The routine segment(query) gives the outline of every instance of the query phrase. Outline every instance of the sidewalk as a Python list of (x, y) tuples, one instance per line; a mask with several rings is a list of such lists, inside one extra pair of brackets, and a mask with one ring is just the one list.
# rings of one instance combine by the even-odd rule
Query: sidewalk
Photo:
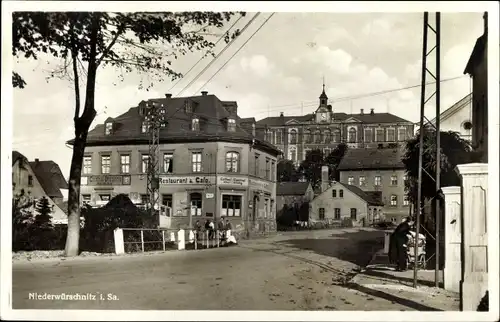
[[(380, 307), (380, 302), (372, 302), (363, 303), (363, 308), (358, 308), (361, 310), (406, 310), (429, 311), (459, 311), (459, 294), (442, 289), (442, 271), (440, 278), (440, 288), (433, 287), (435, 286), (434, 278), (435, 274), (434, 270), (418, 270), (417, 288), (413, 288), (413, 270), (409, 270), (404, 272), (397, 272), (389, 263), (388, 256), (381, 251), (377, 252), (369, 265), (351, 280), (348, 284), (348, 288), (360, 292), (376, 297), (386, 299), (384, 307)], [(370, 308), (370, 303), (377, 306), (377, 308)]]

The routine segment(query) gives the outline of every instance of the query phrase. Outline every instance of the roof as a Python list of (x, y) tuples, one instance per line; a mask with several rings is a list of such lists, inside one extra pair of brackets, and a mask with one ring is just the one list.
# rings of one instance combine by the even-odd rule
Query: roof
[(488, 35), (484, 34), (478, 38), (476, 42), (470, 57), (463, 73), (466, 74), (472, 74), (475, 67), (482, 59), (484, 51), (486, 47), (487, 41), (487, 36)]
[(12, 166), (19, 160), (21, 159), (27, 161), (27, 159), (24, 155), (17, 151), (12, 151)]
[[(440, 114), (440, 120), (441, 122), (447, 119), (459, 111), (463, 108), (468, 106), (471, 103), (472, 99), (472, 93), (470, 93), (464, 97)], [(436, 118), (433, 118), (431, 121), (432, 124), (435, 124)]]
[(30, 165), (34, 173), (41, 185), (47, 195), (52, 198), (64, 198), (60, 190), (61, 189), (68, 189), (68, 185), (62, 173), (58, 164), (53, 161), (32, 161)]
[[(359, 114), (333, 113), (333, 119), (339, 121), (344, 121), (348, 119), (353, 118), (358, 120), (363, 123), (411, 123), (410, 121), (404, 119), (392, 114), (388, 113), (376, 113), (372, 114), (368, 113)], [(302, 116), (287, 116), (267, 117), (256, 122), (260, 125), (275, 126), (282, 126), (291, 120), (295, 120), (300, 123), (306, 123), (314, 120), (314, 114), (310, 113)]]
[(357, 170), (380, 169), (404, 169), (405, 167), (402, 162), (402, 158), (404, 154), (403, 147), (397, 148), (383, 148), (379, 149), (375, 148), (355, 149), (348, 149), (338, 167), (338, 170)]
[[(167, 122), (166, 126), (160, 129), (160, 143), (173, 143), (219, 141), (223, 141), (243, 143), (250, 143), (254, 142), (255, 146), (278, 156), (279, 151), (271, 144), (262, 140), (261, 135), (253, 136), (251, 130), (251, 119), (241, 119), (236, 115), (237, 103), (220, 101), (215, 95), (202, 95), (200, 96), (151, 99), (147, 102), (162, 104), (166, 107), (165, 114)], [(105, 135), (105, 124), (99, 124), (89, 132), (87, 139), (87, 146), (97, 146), (131, 144), (149, 144), (149, 134), (141, 131), (143, 119), (139, 112), (139, 107), (145, 106), (146, 102), (142, 101), (136, 107), (132, 107), (126, 112), (110, 120), (113, 124), (112, 134)], [(226, 121), (231, 115), (236, 119), (236, 131), (227, 132)], [(200, 131), (191, 131), (193, 116), (199, 117)], [(190, 102), (192, 107), (192, 113), (186, 113), (184, 107), (186, 102)], [(74, 138), (67, 143), (73, 144)]]
[(308, 182), (281, 182), (277, 184), (276, 193), (276, 195), (283, 196), (300, 195), (304, 195), (311, 184)]
[(349, 185), (343, 184), (346, 188), (361, 198), (365, 201), (370, 205), (375, 206), (382, 206), (384, 205), (382, 201), (382, 196), (381, 192), (373, 191), (364, 191), (358, 187), (353, 185)]

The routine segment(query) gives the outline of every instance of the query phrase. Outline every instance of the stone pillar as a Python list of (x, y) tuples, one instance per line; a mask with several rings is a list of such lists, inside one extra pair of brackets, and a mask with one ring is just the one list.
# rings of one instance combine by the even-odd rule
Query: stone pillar
[(461, 271), (462, 267), (461, 258), (461, 241), (462, 237), (461, 226), (461, 189), (459, 186), (447, 187), (441, 188), (445, 197), (445, 203), (444, 207), (445, 211), (445, 262), (443, 276), (444, 274), (444, 288), (458, 293), (460, 291)]
[(118, 255), (124, 254), (125, 253), (124, 249), (124, 245), (123, 230), (119, 228), (116, 228), (114, 231), (114, 237), (115, 253)]
[(180, 229), (177, 233), (177, 246), (178, 250), (184, 250), (185, 248), (185, 231), (182, 229)]
[(462, 197), (461, 201), (462, 207), (462, 262), (461, 301), (462, 311), (476, 311), (477, 307), (488, 288), (488, 275), (487, 250), (488, 246), (487, 233), (487, 212), (488, 164), (473, 163), (469, 164), (458, 165), (457, 170), (461, 177), (462, 181)]

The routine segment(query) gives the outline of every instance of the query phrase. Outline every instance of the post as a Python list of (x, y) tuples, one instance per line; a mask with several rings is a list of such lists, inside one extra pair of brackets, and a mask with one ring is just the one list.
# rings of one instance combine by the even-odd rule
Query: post
[(119, 228), (116, 228), (114, 231), (114, 240), (115, 250), (115, 254), (120, 255), (125, 253), (124, 246), (123, 230)]
[(205, 231), (206, 241), (206, 248), (208, 249), (210, 245), (209, 244), (210, 240), (209, 239), (209, 235), (208, 231)]
[(165, 238), (165, 232), (166, 231), (162, 230), (162, 239), (163, 251), (166, 251)]
[[(420, 118), (420, 125), (419, 129), (420, 133), (419, 144), (418, 184), (417, 199), (417, 203), (415, 211), (416, 215), (416, 232), (417, 244), (418, 246), (418, 241), (420, 229), (421, 204), (422, 186), (421, 188), (422, 178), (423, 152), (424, 134), (425, 131), (424, 126), (425, 104), (426, 67), (427, 53), (428, 22), (428, 12), (424, 12), (423, 45), (422, 65), (421, 86), (421, 95)], [(418, 273), (418, 266), (415, 261), (414, 270), (414, 277), (413, 286), (417, 289)], [(414, 247), (414, 257), (416, 262), (418, 256), (418, 247)]]
[(194, 241), (194, 247), (196, 251), (197, 249), (197, 242), (198, 236), (198, 232), (196, 229), (194, 236), (195, 236)]
[(185, 231), (182, 229), (181, 229), (176, 233), (178, 234), (177, 236), (178, 244), (177, 242), (178, 250), (184, 250), (185, 248)]
[(216, 239), (217, 247), (219, 247), (220, 241), (220, 232), (217, 228), (216, 233)]
[[(441, 19), (440, 12), (436, 12), (436, 120), (435, 124), (436, 128), (436, 175), (435, 179), (436, 187), (436, 195), (440, 188), (440, 161), (441, 155), (440, 151), (441, 147), (440, 142), (440, 80), (441, 82), (440, 73), (440, 26)], [(439, 287), (440, 256), (440, 223), (441, 219), (440, 210), (440, 201), (438, 197), (435, 200), (436, 231), (436, 249), (435, 253), (436, 257), (435, 276), (435, 287)]]
[(141, 228), (141, 244), (142, 252), (144, 252), (144, 240), (143, 231)]
[(444, 211), (445, 247), (444, 246), (445, 251), (444, 258), (445, 262), (443, 271), (444, 287), (445, 290), (450, 290), (459, 293), (460, 291), (461, 270), (462, 266), (461, 253), (461, 241), (462, 235), (461, 228), (462, 224), (461, 213), (461, 186), (453, 186), (451, 187), (443, 187), (442, 189), (444, 196)]

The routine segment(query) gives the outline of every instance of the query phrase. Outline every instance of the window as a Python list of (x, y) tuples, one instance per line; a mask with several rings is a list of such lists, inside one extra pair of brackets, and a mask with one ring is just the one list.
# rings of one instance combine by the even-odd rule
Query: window
[(315, 143), (321, 143), (322, 141), (321, 133), (320, 130), (316, 130), (318, 131), (315, 131), (314, 138)]
[(275, 181), (276, 180), (275, 176), (276, 164), (274, 160), (273, 159), (271, 166), (271, 181)]
[(351, 220), (357, 220), (357, 209), (355, 208), (351, 208), (350, 210), (350, 214)]
[(311, 150), (311, 149), (306, 148), (305, 150), (304, 148), (303, 155), (303, 160), (304, 160), (306, 159), (308, 154)]
[(259, 156), (261, 155), (255, 154), (255, 163), (254, 168), (255, 172), (254, 173), (255, 176), (259, 176), (260, 172), (259, 161)]
[(366, 182), (366, 177), (364, 176), (360, 176), (359, 181), (359, 186), (364, 186)]
[(201, 216), (202, 214), (202, 197), (201, 193), (191, 193), (190, 195), (191, 215), (192, 216)]
[(406, 141), (407, 137), (406, 139), (406, 129), (404, 128), (399, 128), (398, 131), (398, 140), (401, 141)]
[(355, 128), (350, 128), (348, 131), (348, 142), (351, 143), (355, 143), (356, 141), (357, 132)]
[(391, 195), (390, 200), (390, 205), (393, 206), (397, 206), (397, 195)]
[(130, 173), (130, 155), (126, 154), (120, 156), (120, 166), (121, 172), (122, 174), (126, 174)]
[(101, 155), (101, 173), (104, 174), (109, 174), (110, 172), (111, 159), (110, 155)]
[(169, 152), (170, 153), (164, 153), (163, 156), (163, 172), (166, 173), (173, 173), (173, 153)]
[(32, 187), (33, 185), (33, 177), (32, 175), (28, 175), (28, 186)]
[(408, 176), (405, 174), (403, 177), (403, 182), (406, 187), (407, 184)]
[(84, 176), (83, 177), (82, 175), (80, 184), (83, 186), (87, 185), (88, 183), (88, 177)]
[(293, 130), (290, 130), (289, 135), (290, 135), (290, 139), (289, 140), (290, 144), (297, 144), (297, 131), (295, 129), (291, 129)]
[(364, 142), (368, 143), (372, 142), (372, 140), (373, 132), (371, 128), (366, 128), (364, 131)]
[(409, 204), (409, 199), (407, 195), (404, 195), (403, 202), (403, 206), (408, 206)]
[(304, 143), (311, 143), (311, 132), (310, 130), (306, 130), (304, 133)]
[(333, 142), (336, 143), (340, 143), (341, 141), (341, 133), (339, 129), (335, 129), (333, 133)]
[(290, 147), (289, 152), (289, 159), (295, 163), (296, 161), (297, 163), (297, 149), (296, 151), (295, 147)]
[(200, 129), (200, 125), (199, 120), (198, 118), (194, 118), (193, 120), (192, 118), (192, 130), (195, 131), (199, 131)]
[(377, 130), (376, 128), (376, 141), (379, 142), (384, 142), (384, 130), (382, 128), (378, 128)]
[(392, 175), (391, 178), (391, 185), (396, 186), (398, 184), (398, 180), (397, 175)]
[(390, 128), (388, 129), (387, 130), (387, 141), (390, 142), (394, 142), (396, 141), (395, 134), (395, 130), (394, 128)]
[(269, 208), (269, 199), (265, 198), (267, 199), (264, 199), (264, 218), (268, 218)]
[(149, 130), (149, 123), (148, 121), (144, 121), (142, 122), (141, 133), (147, 133)]
[(325, 209), (323, 208), (319, 208), (319, 220), (324, 220), (325, 218)]
[(335, 198), (337, 197), (337, 190), (333, 189), (332, 192), (332, 197)]
[(237, 217), (241, 216), (242, 198), (241, 196), (237, 195), (223, 195), (222, 198), (222, 209), (221, 216), (236, 217)]
[(201, 171), (202, 153), (200, 152), (192, 152), (192, 170), (194, 173), (198, 172), (202, 172)]
[(83, 163), (83, 174), (91, 174), (92, 170), (92, 157), (90, 156), (84, 156)]
[(340, 189), (339, 192), (339, 197), (342, 198), (343, 198), (343, 189)]
[(283, 140), (283, 138), (282, 134), (283, 134), (282, 130), (277, 130), (276, 133), (276, 144), (282, 144)]
[(236, 127), (236, 123), (235, 119), (230, 118), (229, 120), (228, 118), (228, 124), (227, 122), (228, 130), (228, 131), (233, 132), (235, 131)]
[(325, 143), (329, 143), (331, 142), (331, 138), (332, 138), (331, 132), (330, 130), (326, 130), (324, 133), (324, 139)]
[(110, 135), (112, 133), (113, 127), (113, 123), (109, 122), (105, 124), (105, 135)]
[(348, 185), (354, 185), (354, 177), (350, 176), (349, 178), (348, 176)]
[(147, 173), (148, 170), (149, 156), (148, 154), (142, 154), (141, 157), (141, 173)]
[(149, 204), (149, 195), (147, 194), (141, 194), (140, 199), (141, 197), (141, 204), (145, 205)]
[(266, 159), (266, 163), (265, 167), (266, 177), (267, 180), (270, 180), (270, 171), (271, 173), (270, 164), (270, 159)]
[(91, 195), (89, 194), (82, 194), (82, 201), (85, 205), (86, 204), (91, 202)]
[(381, 184), (381, 176), (375, 176), (375, 180), (374, 185), (376, 186), (380, 186)]
[(237, 152), (227, 152), (226, 155), (226, 172), (238, 172), (239, 158), (239, 153)]
[(104, 201), (109, 202), (110, 200), (110, 196), (111, 198), (110, 194), (100, 194), (99, 196), (101, 201)]
[(341, 218), (341, 209), (339, 208), (335, 208), (334, 211), (334, 219), (336, 220), (340, 220)]
[(188, 100), (187, 99), (184, 103), (185, 114), (186, 112), (187, 114), (192, 113), (192, 105), (190, 101)]

